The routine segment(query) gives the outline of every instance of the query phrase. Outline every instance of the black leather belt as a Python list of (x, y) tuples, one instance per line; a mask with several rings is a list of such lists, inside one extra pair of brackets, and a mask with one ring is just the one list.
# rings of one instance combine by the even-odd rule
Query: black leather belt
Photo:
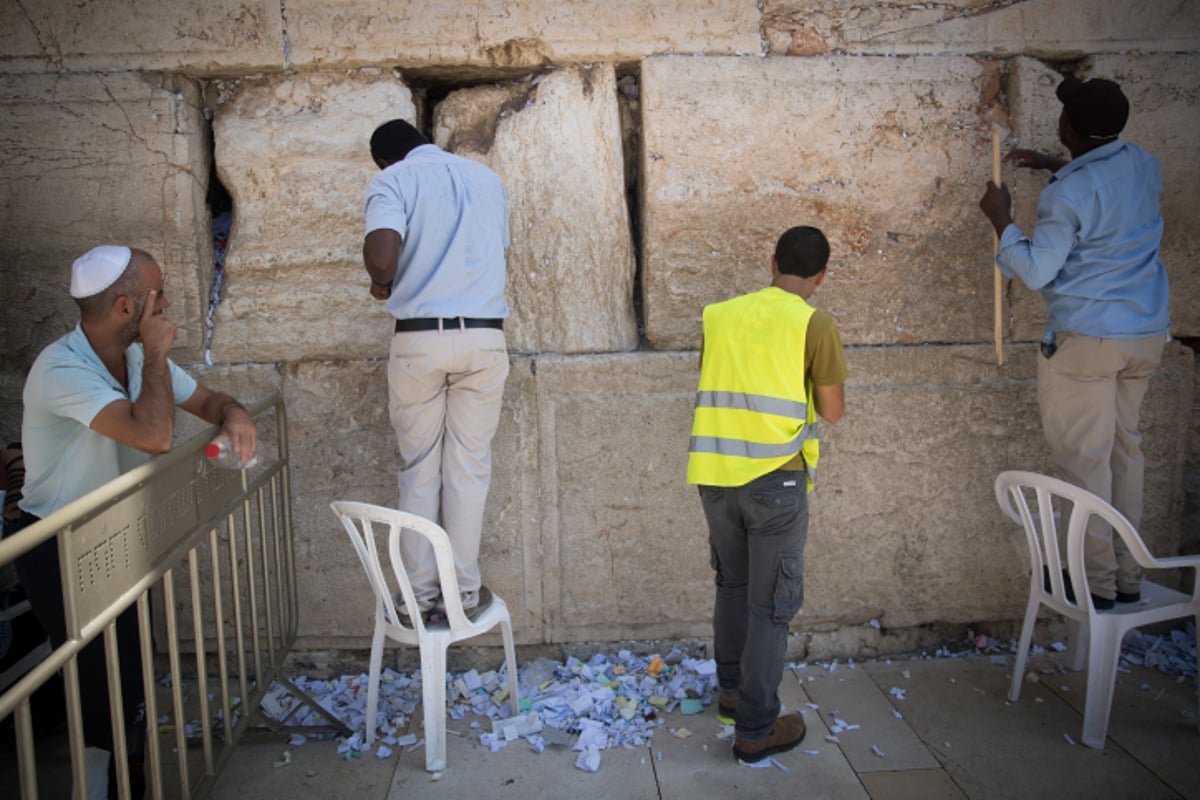
[(435, 318), (397, 319), (395, 323), (395, 332), (413, 332), (418, 331), (463, 329), (474, 328), (484, 328), (503, 329), (503, 318), (475, 318), (455, 317), (453, 318)]

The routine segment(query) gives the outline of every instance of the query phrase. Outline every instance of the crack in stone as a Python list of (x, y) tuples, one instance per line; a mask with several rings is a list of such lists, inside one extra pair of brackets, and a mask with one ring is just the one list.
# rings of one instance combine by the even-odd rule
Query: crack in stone
[(43, 38), (42, 32), (26, 8), (22, 0), (16, 0), (16, 4), (33, 31), (39, 47), (44, 58), (54, 67), (61, 70), (63, 67), (63, 60), (61, 50), (57, 50), (57, 55), (51, 55)]
[(288, 34), (287, 19), (286, 0), (279, 0), (280, 22), (283, 47), (283, 66), (285, 70), (292, 70), (292, 65), (290, 60), (291, 52), (291, 44)]

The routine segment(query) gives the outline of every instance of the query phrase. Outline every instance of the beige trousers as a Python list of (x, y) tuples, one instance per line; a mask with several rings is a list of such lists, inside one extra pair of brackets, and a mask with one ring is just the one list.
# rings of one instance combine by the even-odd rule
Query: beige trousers
[[(509, 363), (503, 330), (487, 328), (459, 330), (451, 329), (395, 333), (392, 339), (388, 372), (390, 416), (402, 461), (398, 474), (399, 508), (439, 523), (447, 531), (453, 550), (460, 593), (477, 592), (482, 582), (478, 563), (484, 510), (491, 476), (491, 442), (498, 426)], [(430, 608), (441, 592), (434, 553), (423, 536), (407, 531), (401, 540), (401, 553), (422, 609)]]
[[(1053, 461), (1066, 480), (1108, 501), (1138, 529), (1143, 509), (1144, 461), (1140, 445), (1139, 412), (1151, 375), (1161, 361), (1165, 335), (1132, 339), (1108, 339), (1069, 333), (1058, 333), (1058, 351), (1050, 358), (1038, 357), (1038, 398), (1044, 432)], [(1102, 523), (1088, 526), (1085, 555), (1090, 593), (1112, 599), (1117, 592), (1137, 592), (1143, 573), (1118, 537), (1115, 542), (1110, 526)]]

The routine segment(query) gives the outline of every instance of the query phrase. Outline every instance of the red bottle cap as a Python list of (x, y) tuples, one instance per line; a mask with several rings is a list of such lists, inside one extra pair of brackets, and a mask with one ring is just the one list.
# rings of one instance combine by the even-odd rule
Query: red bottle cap
[(217, 458), (221, 453), (221, 446), (214, 442), (208, 444), (205, 449), (206, 456), (210, 458)]

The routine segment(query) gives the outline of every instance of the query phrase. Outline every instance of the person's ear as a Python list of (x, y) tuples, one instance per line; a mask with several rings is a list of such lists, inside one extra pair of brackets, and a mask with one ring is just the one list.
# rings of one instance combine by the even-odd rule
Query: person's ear
[(814, 276), (814, 282), (815, 286), (820, 286), (823, 282), (827, 275), (827, 268), (821, 268), (823, 269)]
[(129, 318), (134, 314), (136, 306), (132, 299), (126, 295), (119, 295), (114, 299), (113, 307), (116, 314), (123, 319)]
[(771, 261), (771, 272), (772, 278), (778, 277), (779, 273), (776, 256), (772, 254)]

